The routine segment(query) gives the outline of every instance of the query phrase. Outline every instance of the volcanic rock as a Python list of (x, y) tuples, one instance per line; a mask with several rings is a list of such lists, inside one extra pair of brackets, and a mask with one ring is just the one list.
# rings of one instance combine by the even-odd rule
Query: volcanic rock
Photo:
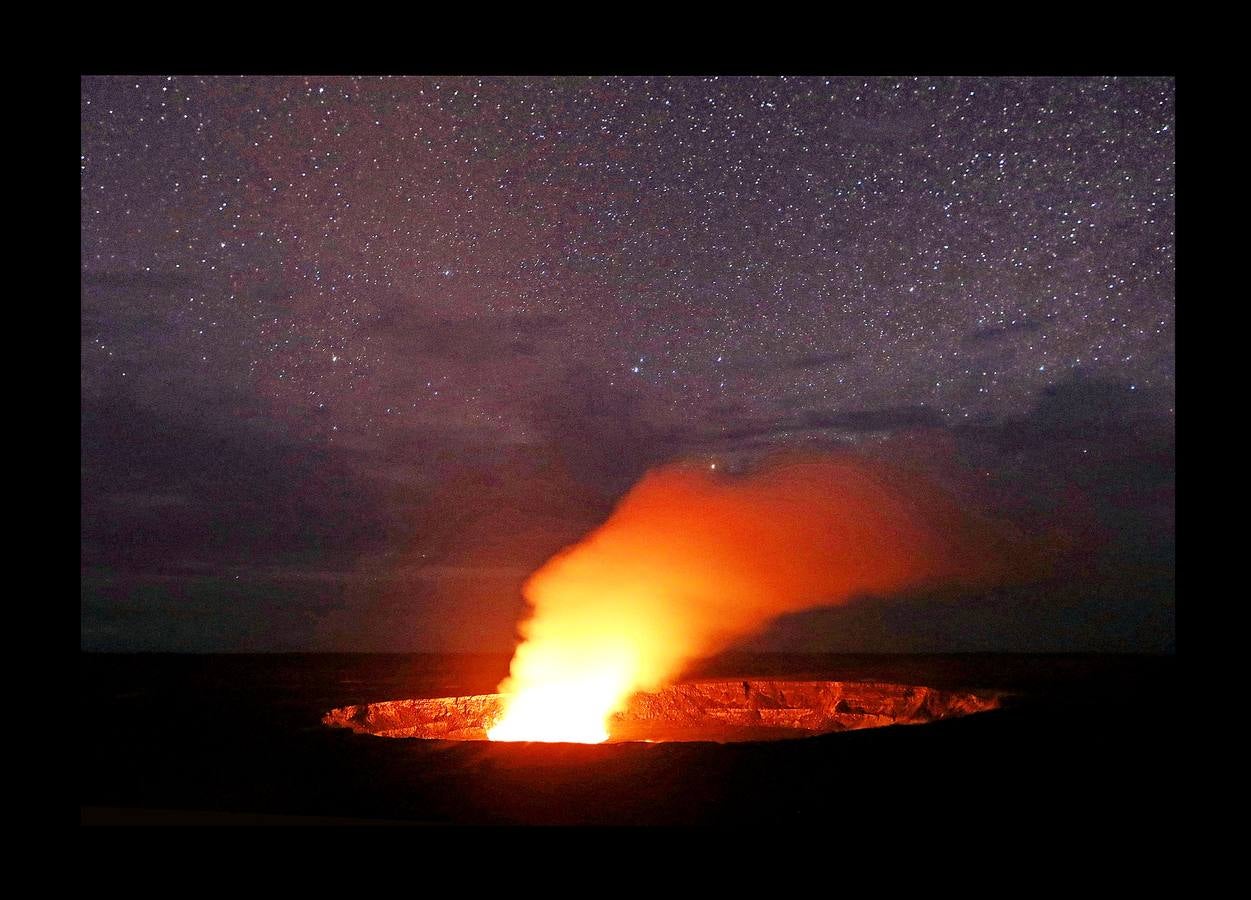
[[(794, 738), (839, 731), (905, 724), (916, 724), (998, 708), (1001, 696), (988, 692), (941, 690), (926, 686), (871, 682), (749, 680), (745, 681), (698, 681), (673, 685), (658, 691), (634, 694), (626, 709), (614, 715), (609, 721), (610, 741), (709, 741), (724, 742)], [(503, 695), (492, 694), (445, 698), (396, 700), (333, 709), (322, 718), (325, 724), (383, 737), (443, 740), (482, 740), (503, 712)]]

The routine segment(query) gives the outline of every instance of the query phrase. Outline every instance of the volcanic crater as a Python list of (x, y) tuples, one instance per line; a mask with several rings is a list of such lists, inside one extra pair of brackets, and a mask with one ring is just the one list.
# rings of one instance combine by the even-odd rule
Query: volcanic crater
[[(679, 741), (734, 742), (791, 739), (843, 731), (906, 724), (921, 724), (998, 708), (1003, 695), (997, 692), (940, 689), (927, 686), (863, 681), (808, 681), (747, 679), (685, 682), (633, 695), (625, 709), (613, 715), (608, 722), (609, 741)], [(487, 740), (487, 732), (502, 715), (504, 697), (500, 693), (454, 697), (392, 700), (337, 708), (325, 713), (323, 724), (381, 737), (452, 741)]]

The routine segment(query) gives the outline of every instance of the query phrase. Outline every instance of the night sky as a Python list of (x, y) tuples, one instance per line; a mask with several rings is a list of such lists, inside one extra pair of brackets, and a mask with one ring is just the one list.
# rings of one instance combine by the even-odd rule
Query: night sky
[(1065, 534), (1068, 557), (1050, 578), (970, 597), (874, 598), (777, 622), (754, 649), (870, 651), (987, 650), (1170, 650), (1174, 647), (1175, 90), (1172, 78), (728, 77), (105, 77), (81, 80), (81, 647), (93, 650), (510, 650), (525, 575), (604, 518), (617, 498), (649, 467), (678, 458), (732, 472), (784, 447), (922, 460), (959, 492), (1026, 526)]

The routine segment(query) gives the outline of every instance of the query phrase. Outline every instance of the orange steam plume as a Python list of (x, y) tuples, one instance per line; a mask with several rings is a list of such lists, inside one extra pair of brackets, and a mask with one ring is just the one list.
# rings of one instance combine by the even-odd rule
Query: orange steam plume
[(687, 660), (714, 652), (784, 613), (839, 603), (862, 594), (886, 595), (927, 585), (980, 582), (1006, 574), (1009, 544), (998, 529), (961, 508), (954, 498), (915, 473), (847, 456), (790, 458), (743, 477), (716, 476), (705, 468), (679, 465), (651, 471), (625, 496), (607, 521), (580, 542), (562, 551), (531, 576), (523, 590), (533, 612), (520, 628), (522, 639), (500, 691), (509, 695), (503, 717), (489, 733), (492, 740), (560, 740), (596, 742), (607, 738), (606, 721), (635, 691), (655, 689), (677, 675)]

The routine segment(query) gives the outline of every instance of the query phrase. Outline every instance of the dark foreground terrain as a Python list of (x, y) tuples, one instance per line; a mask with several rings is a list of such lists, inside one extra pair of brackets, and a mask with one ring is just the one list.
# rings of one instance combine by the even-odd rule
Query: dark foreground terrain
[(788, 741), (733, 744), (687, 743), (585, 745), (534, 745), (393, 740), (324, 727), (319, 720), (330, 708), (393, 699), (489, 693), (507, 669), (506, 656), (285, 655), (207, 656), (82, 654), (81, 817), (83, 824), (203, 824), (399, 822), (417, 824), (800, 824), (847, 829), (948, 829), (975, 820), (983, 831), (1056, 825), (1095, 836), (1103, 828), (1131, 824), (1146, 831), (1173, 802), (1180, 727), (1175, 657), (974, 655), (936, 656), (725, 656), (703, 664), (692, 676), (892, 681), (944, 688), (1013, 691), (1002, 709), (925, 725), (880, 728)]

